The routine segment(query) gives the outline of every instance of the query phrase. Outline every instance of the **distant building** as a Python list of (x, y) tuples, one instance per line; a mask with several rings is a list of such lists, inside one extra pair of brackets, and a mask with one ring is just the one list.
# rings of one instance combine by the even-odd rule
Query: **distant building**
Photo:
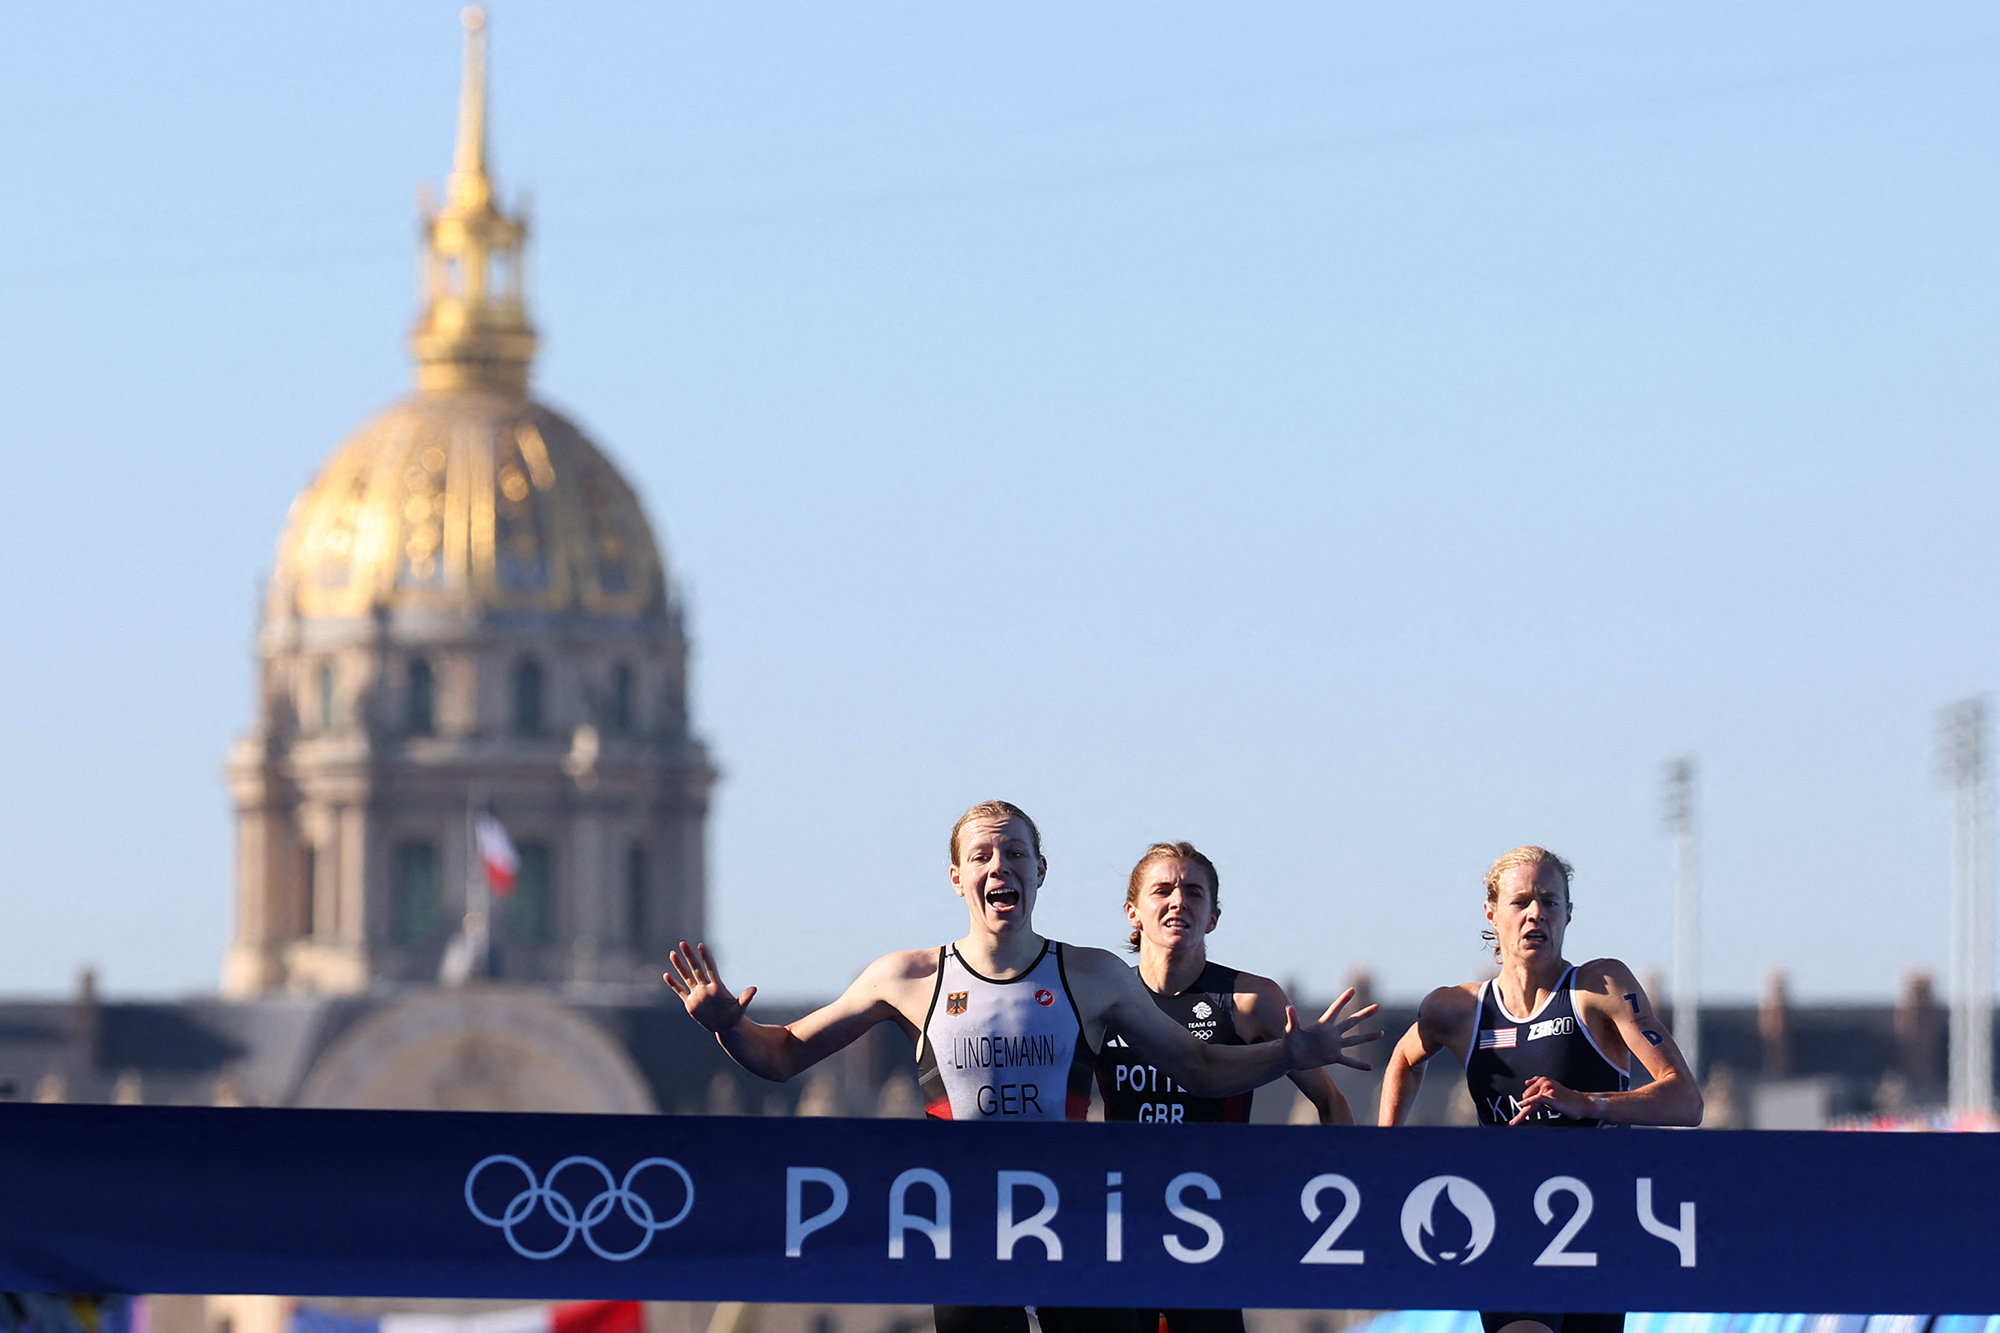
[(495, 976), (527, 983), (656, 980), (674, 940), (703, 934), (705, 816), (713, 769), (688, 724), (684, 625), (659, 550), (638, 499), (613, 464), (570, 422), (527, 394), (535, 343), (522, 284), (526, 223), (501, 211), (486, 164), (483, 23), (471, 19), (455, 162), (442, 207), (426, 219), (424, 304), (411, 338), (418, 388), (343, 442), (293, 505), (269, 586), (258, 644), (256, 719), (228, 760), (238, 825), (236, 927), (223, 970), (226, 996), (361, 994), (382, 983), (431, 982), (468, 906), (472, 811), (491, 805), (519, 845), (519, 884), (491, 917)]
[[(0, 1076), (18, 1097), (58, 1100), (639, 1113), (765, 1106), (658, 980), (674, 941), (704, 935), (704, 832), (713, 768), (688, 719), (685, 627), (660, 549), (634, 492), (608, 459), (569, 421), (528, 395), (535, 339), (522, 284), (526, 223), (500, 208), (486, 161), (484, 17), (470, 8), (455, 160), (442, 205), (426, 218), (422, 306), (412, 337), (417, 389), (342, 443), (291, 507), (263, 608), (254, 719), (226, 766), (237, 819), (235, 915), (219, 1000), (101, 1005), (88, 979), (73, 1004), (11, 1006), (0, 1028)], [(486, 895), (472, 825), (489, 809), (511, 834), (518, 860), (511, 894)], [(442, 984), (456, 940), (460, 975)]]

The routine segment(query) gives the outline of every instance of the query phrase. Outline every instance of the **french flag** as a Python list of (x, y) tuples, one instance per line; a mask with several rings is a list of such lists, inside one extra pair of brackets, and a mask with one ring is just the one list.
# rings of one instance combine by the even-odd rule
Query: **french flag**
[(391, 1313), (373, 1317), (361, 1316), (301, 1303), (293, 1312), (288, 1333), (644, 1333), (644, 1310), (637, 1301), (589, 1301), (572, 1303), (522, 1306), (481, 1314), (461, 1316), (437, 1314)]
[(511, 840), (495, 814), (489, 807), (480, 813), (475, 822), (474, 831), (488, 883), (493, 893), (502, 897), (510, 895), (514, 889), (519, 865), (519, 857)]

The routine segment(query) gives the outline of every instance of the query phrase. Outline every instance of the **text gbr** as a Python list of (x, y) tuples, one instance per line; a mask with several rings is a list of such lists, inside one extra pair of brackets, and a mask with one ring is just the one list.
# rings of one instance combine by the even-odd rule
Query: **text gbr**
[[(1441, 1174), (1422, 1181), (1405, 1196), (1400, 1212), (1400, 1231), (1410, 1250), (1429, 1265), (1463, 1265), (1475, 1261), (1490, 1247), (1496, 1224), (1493, 1203), (1481, 1187), (1467, 1178)], [(1002, 1170), (996, 1173), (996, 1259), (1011, 1260), (1022, 1241), (1036, 1241), (1049, 1261), (1064, 1259), (1063, 1242), (1050, 1225), (1062, 1204), (1057, 1184), (1043, 1172)], [(910, 1232), (925, 1238), (937, 1260), (952, 1258), (952, 1191), (942, 1174), (928, 1168), (912, 1168), (895, 1177), (887, 1199), (889, 1259), (905, 1259)], [(823, 1167), (795, 1166), (787, 1169), (785, 1254), (800, 1258), (806, 1238), (844, 1216), (850, 1204), (850, 1189), (841, 1174)], [(1205, 1172), (1184, 1172), (1167, 1183), (1164, 1202), (1169, 1215), (1204, 1237), (1193, 1245), (1172, 1231), (1158, 1237), (1165, 1251), (1177, 1261), (1197, 1265), (1218, 1257), (1227, 1239), (1221, 1221), (1187, 1201), (1192, 1193), (1211, 1203), (1222, 1198), (1221, 1186)], [(1554, 1176), (1542, 1182), (1533, 1196), (1534, 1213), (1545, 1227), (1556, 1224), (1555, 1197), (1569, 1196), (1574, 1208), (1533, 1263), (1539, 1267), (1596, 1267), (1595, 1251), (1574, 1249), (1596, 1206), (1592, 1189), (1576, 1176)], [(1341, 1196), (1341, 1207), (1298, 1263), (1364, 1265), (1364, 1249), (1336, 1247), (1362, 1210), (1362, 1190), (1347, 1176), (1325, 1172), (1305, 1182), (1299, 1206), (1307, 1222), (1318, 1223), (1324, 1215), (1320, 1200), (1329, 1190)], [(1678, 1226), (1661, 1221), (1654, 1211), (1652, 1177), (1637, 1177), (1634, 1198), (1637, 1220), (1645, 1231), (1677, 1248), (1681, 1268), (1697, 1266), (1695, 1203), (1680, 1202)], [(1124, 1260), (1122, 1172), (1108, 1172), (1104, 1210), (1104, 1259), (1114, 1263)], [(1464, 1242), (1441, 1242), (1433, 1214), (1443, 1198), (1467, 1224)], [(1039, 1206), (1030, 1216), (1018, 1216), (1017, 1193), (1026, 1190), (1037, 1196)], [(807, 1215), (807, 1186), (826, 1190), (825, 1205)], [(921, 1187), (931, 1212), (912, 1212), (911, 1192)]]

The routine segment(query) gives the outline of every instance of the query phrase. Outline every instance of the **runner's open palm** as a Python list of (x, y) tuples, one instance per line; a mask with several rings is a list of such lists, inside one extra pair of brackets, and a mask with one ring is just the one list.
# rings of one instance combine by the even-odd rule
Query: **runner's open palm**
[(737, 1025), (757, 989), (753, 985), (734, 997), (719, 978), (719, 971), (706, 944), (690, 945), (683, 940), (669, 958), (670, 969), (662, 975), (664, 980), (682, 1001), (689, 1016), (711, 1032), (723, 1032)]
[(1365, 1071), (1372, 1069), (1371, 1064), (1346, 1056), (1346, 1049), (1377, 1040), (1383, 1035), (1379, 1030), (1353, 1035), (1352, 1029), (1376, 1013), (1379, 1006), (1371, 1004), (1348, 1016), (1341, 1012), (1357, 993), (1350, 987), (1332, 1003), (1317, 1022), (1301, 1023), (1294, 1007), (1286, 1007), (1286, 1050), (1294, 1068), (1304, 1069), (1339, 1064)]

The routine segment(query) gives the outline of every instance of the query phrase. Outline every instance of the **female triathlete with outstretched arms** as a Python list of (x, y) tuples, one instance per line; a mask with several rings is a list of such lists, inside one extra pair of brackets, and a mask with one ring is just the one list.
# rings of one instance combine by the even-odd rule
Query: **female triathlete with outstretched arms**
[[(1344, 1052), (1380, 1034), (1349, 1035), (1361, 1016), (1342, 1018), (1338, 1002), (1313, 1024), (1287, 1009), (1281, 1039), (1253, 1046), (1217, 1046), (1199, 1041), (1161, 1012), (1128, 966), (1108, 951), (1056, 943), (1033, 931), (1032, 914), (1047, 868), (1034, 822), (1009, 802), (988, 802), (966, 811), (951, 832), (950, 880), (968, 908), (969, 932), (951, 945), (890, 953), (876, 960), (832, 1003), (788, 1025), (761, 1025), (744, 1014), (756, 987), (734, 994), (723, 984), (707, 947), (682, 943), (664, 977), (692, 1016), (746, 1069), (772, 1081), (788, 1080), (885, 1021), (897, 1024), (916, 1041), (920, 1084), (928, 1115), (949, 1119), (1082, 1120), (1087, 1113), (1092, 1064), (1109, 1025), (1175, 1080), (1201, 1095), (1227, 1097), (1297, 1070), (1341, 1063), (1367, 1068)], [(1026, 1315), (1020, 1307), (938, 1307), (939, 1333), (1025, 1333)], [(1116, 1327), (1117, 1313), (1038, 1310), (1045, 1333)]]

